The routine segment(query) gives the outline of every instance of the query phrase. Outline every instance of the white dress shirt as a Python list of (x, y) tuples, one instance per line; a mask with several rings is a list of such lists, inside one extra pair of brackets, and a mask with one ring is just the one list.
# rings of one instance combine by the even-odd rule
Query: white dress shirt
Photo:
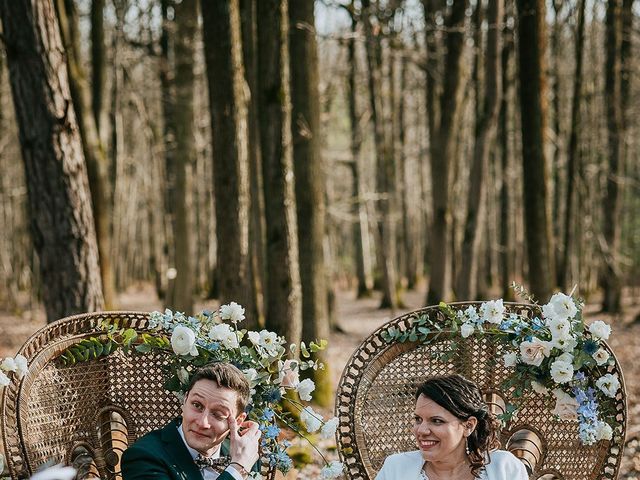
[[(204, 480), (216, 480), (220, 474), (211, 468), (209, 467), (201, 469)], [(178, 425), (178, 431), (185, 445), (188, 450), (194, 461), (199, 454), (199, 452), (189, 446), (186, 441), (182, 427), (182, 425)], [(230, 465), (226, 467), (225, 471), (229, 473), (237, 480), (244, 480), (242, 475), (235, 469), (233, 465)], [(220, 444), (217, 449), (210, 457), (215, 459), (220, 457)]]

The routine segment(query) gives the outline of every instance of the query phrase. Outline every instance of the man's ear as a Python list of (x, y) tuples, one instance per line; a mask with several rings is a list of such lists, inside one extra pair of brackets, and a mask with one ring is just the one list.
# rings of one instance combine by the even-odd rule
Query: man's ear
[(244, 412), (237, 416), (236, 421), (238, 425), (242, 424), (246, 418), (248, 413)]

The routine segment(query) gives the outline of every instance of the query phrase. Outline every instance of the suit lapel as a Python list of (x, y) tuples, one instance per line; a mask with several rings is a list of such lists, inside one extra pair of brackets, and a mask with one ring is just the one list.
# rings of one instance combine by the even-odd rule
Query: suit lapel
[(185, 479), (204, 480), (200, 471), (194, 462), (188, 450), (177, 429), (180, 421), (174, 420), (167, 425), (162, 431), (161, 436), (167, 456), (172, 462), (179, 475)]

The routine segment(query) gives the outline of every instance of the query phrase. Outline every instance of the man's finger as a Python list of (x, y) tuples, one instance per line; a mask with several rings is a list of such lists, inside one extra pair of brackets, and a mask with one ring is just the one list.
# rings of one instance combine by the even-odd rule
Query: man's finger
[(238, 426), (236, 420), (233, 416), (229, 416), (227, 420), (229, 429), (230, 431), (230, 438), (234, 440), (238, 438)]

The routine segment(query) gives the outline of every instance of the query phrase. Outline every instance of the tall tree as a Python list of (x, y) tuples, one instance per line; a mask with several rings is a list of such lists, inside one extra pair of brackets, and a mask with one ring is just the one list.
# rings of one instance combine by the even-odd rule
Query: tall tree
[[(193, 305), (193, 274), (191, 237), (190, 174), (194, 158), (193, 134), (194, 46), (198, 18), (197, 0), (189, 0), (176, 4), (171, 0), (161, 0), (162, 24), (160, 67), (160, 79), (164, 126), (163, 136), (164, 144), (166, 186), (165, 190), (164, 209), (166, 220), (166, 249), (168, 256), (167, 285), (165, 304), (180, 311), (191, 312)], [(169, 17), (171, 8), (174, 12), (173, 18)]]
[(602, 277), (602, 284), (604, 292), (603, 305), (603, 311), (616, 313), (621, 311), (621, 303), (622, 283), (619, 261), (619, 254), (621, 231), (620, 213), (621, 209), (622, 190), (620, 180), (624, 173), (623, 156), (624, 129), (621, 99), (621, 65), (622, 21), (621, 14), (622, 0), (609, 0), (607, 5), (605, 45), (606, 54), (605, 75), (605, 99), (607, 123), (608, 149), (608, 169), (606, 194), (603, 202), (604, 270)]
[(242, 37), (242, 48), (243, 60), (246, 82), (250, 94), (247, 100), (248, 116), (248, 145), (250, 192), (250, 220), (249, 233), (251, 262), (250, 262), (253, 299), (252, 303), (255, 309), (252, 315), (260, 324), (264, 325), (264, 307), (265, 271), (265, 234), (264, 197), (259, 193), (263, 191), (263, 181), (260, 142), (258, 122), (257, 75), (257, 9), (256, 0), (240, 0), (240, 10)]
[[(382, 297), (380, 308), (390, 308), (394, 311), (398, 306), (396, 259), (396, 245), (395, 222), (393, 216), (395, 212), (395, 168), (389, 133), (384, 120), (382, 100), (382, 52), (381, 37), (382, 31), (378, 29), (374, 31), (372, 19), (378, 15), (369, 0), (363, 0), (361, 16), (365, 33), (366, 51), (368, 70), (369, 103), (374, 133), (374, 149), (376, 161), (376, 187), (379, 198), (377, 202), (378, 248), (379, 268), (382, 275)], [(376, 23), (381, 22), (378, 17)]]
[(301, 295), (293, 166), (291, 140), (291, 108), (289, 86), (288, 19), (288, 2), (284, 0), (261, 0), (257, 3), (258, 31), (258, 104), (261, 151), (263, 168), (266, 230), (267, 268), (268, 273), (266, 311), (266, 326), (292, 342), (298, 342), (301, 337), (302, 324), (301, 311)]
[(44, 305), (48, 322), (75, 313), (99, 310), (104, 306), (98, 261), (98, 254), (87, 174), (78, 124), (73, 107), (60, 29), (52, 1), (2, 0), (0, 4), (0, 14), (6, 46), (10, 81), (20, 135), (20, 141), (27, 182), (33, 242), (40, 261)]
[(107, 156), (99, 134), (91, 108), (91, 93), (81, 56), (79, 41), (78, 17), (74, 0), (56, 0), (56, 7), (67, 58), (70, 89), (81, 134), (83, 150), (86, 159), (98, 245), (100, 269), (104, 295), (105, 307), (112, 310), (117, 308), (116, 290), (112, 249), (111, 219), (113, 211), (110, 192), (111, 186), (108, 173), (109, 169)]
[[(321, 148), (320, 115), (320, 101), (318, 87), (318, 62), (314, 10), (314, 3), (306, 0), (289, 0), (289, 35), (291, 83), (293, 156), (297, 213), (300, 272), (302, 295), (302, 337), (305, 342), (328, 338), (329, 334), (327, 277), (325, 269), (324, 242), (325, 238), (325, 182)], [(331, 380), (327, 354), (323, 352), (318, 358), (325, 364), (325, 369), (313, 372), (316, 382), (315, 400), (323, 406), (328, 406), (332, 403)]]
[(223, 274), (219, 276), (219, 290), (221, 303), (233, 300), (242, 304), (253, 315), (248, 316), (249, 328), (257, 328), (257, 319), (254, 315), (252, 285), (250, 277), (249, 222), (249, 178), (247, 98), (245, 97), (239, 5), (239, 0), (212, 1), (201, 1), (205, 55), (209, 90), (211, 125), (213, 140), (213, 166), (216, 215), (217, 269)]
[[(430, 263), (430, 277), (426, 303), (435, 304), (449, 299), (451, 286), (451, 252), (450, 239), (451, 217), (449, 197), (449, 177), (450, 167), (454, 161), (455, 126), (459, 115), (461, 102), (459, 96), (461, 88), (461, 75), (460, 66), (464, 44), (464, 31), (465, 13), (467, 4), (466, 0), (454, 0), (445, 21), (445, 45), (446, 56), (444, 62), (442, 91), (439, 98), (439, 112), (428, 112), (430, 129), (430, 158), (431, 166), (433, 215), (429, 241)], [(434, 88), (429, 79), (426, 83), (427, 102), (435, 101)], [(433, 15), (432, 1), (423, 0), (426, 16)], [(427, 32), (426, 45), (433, 45), (432, 32)], [(434, 53), (427, 48), (428, 57)]]
[(582, 89), (583, 65), (583, 56), (585, 29), (585, 16), (586, 0), (579, 0), (577, 8), (577, 21), (575, 51), (576, 64), (573, 82), (573, 93), (571, 113), (571, 127), (569, 143), (567, 170), (567, 187), (565, 197), (564, 234), (564, 247), (562, 251), (562, 260), (560, 264), (561, 287), (568, 291), (571, 287), (574, 269), (572, 259), (576, 257), (575, 250), (576, 217), (580, 217), (580, 211), (576, 216), (575, 203), (576, 197), (575, 188), (576, 180), (579, 174), (579, 134), (581, 129), (580, 116)]
[(104, 106), (104, 96), (106, 73), (105, 47), (104, 28), (104, 16), (105, 0), (92, 0), (91, 5), (91, 61), (92, 69), (91, 73), (92, 105), (92, 110), (98, 132), (100, 133)]
[(477, 289), (479, 246), (485, 226), (486, 209), (485, 186), (490, 150), (494, 143), (496, 130), (496, 123), (501, 92), (500, 51), (500, 40), (499, 23), (502, 18), (502, 0), (489, 0), (487, 10), (487, 20), (488, 26), (486, 51), (484, 55), (484, 90), (481, 107), (477, 113), (478, 117), (476, 125), (475, 140), (472, 163), (469, 175), (469, 193), (467, 205), (467, 214), (462, 247), (462, 256), (457, 280), (456, 293), (457, 298), (464, 300), (476, 299)]
[(362, 191), (361, 166), (362, 132), (361, 132), (357, 85), (357, 74), (356, 35), (358, 22), (355, 7), (355, 0), (352, 0), (347, 10), (351, 18), (351, 34), (347, 40), (349, 72), (347, 82), (347, 88), (350, 129), (350, 141), (352, 184), (351, 188), (353, 205), (352, 209), (353, 217), (353, 237), (356, 267), (357, 285), (357, 298), (370, 297), (373, 286), (372, 269), (370, 257), (369, 230), (369, 224), (363, 199)]
[(513, 291), (510, 287), (515, 271), (514, 229), (510, 228), (513, 224), (511, 212), (511, 186), (509, 179), (511, 168), (511, 152), (509, 138), (509, 121), (511, 117), (510, 101), (513, 89), (513, 77), (510, 73), (510, 66), (512, 62), (514, 46), (514, 35), (513, 28), (509, 26), (509, 19), (513, 17), (513, 8), (508, 3), (505, 7), (503, 37), (503, 43), (501, 55), (501, 81), (502, 89), (499, 119), (500, 167), (501, 171), (499, 236), (500, 240), (499, 258), (502, 296), (506, 299), (513, 299)]
[(549, 297), (555, 284), (550, 211), (550, 195), (548, 166), (544, 150), (545, 140), (546, 111), (544, 101), (545, 74), (543, 65), (545, 29), (545, 0), (517, 0), (518, 13), (519, 51), (519, 84), (522, 140), (522, 147), (525, 223), (527, 244), (528, 276), (530, 290), (537, 298), (543, 300)]

